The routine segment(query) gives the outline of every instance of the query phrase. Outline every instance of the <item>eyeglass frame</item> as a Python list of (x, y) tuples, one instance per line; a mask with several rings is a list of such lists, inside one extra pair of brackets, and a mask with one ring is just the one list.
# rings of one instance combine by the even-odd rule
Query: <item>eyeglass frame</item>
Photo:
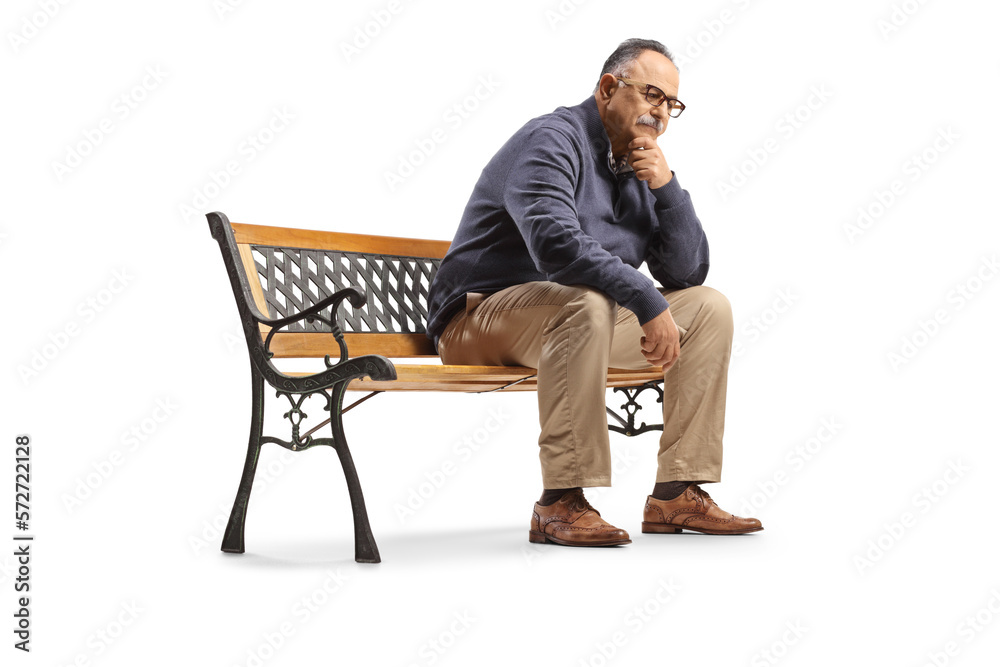
[[(676, 98), (672, 98), (668, 96), (659, 88), (650, 84), (631, 79), (616, 76), (616, 79), (628, 85), (642, 86), (646, 86), (646, 90), (644, 93), (645, 100), (654, 107), (659, 107), (666, 101), (672, 102), (668, 108), (668, 115), (672, 118), (678, 118), (687, 106)], [(649, 99), (649, 95), (652, 90), (658, 91), (664, 99), (656, 105)], [(680, 109), (675, 116), (672, 112), (675, 109)]]

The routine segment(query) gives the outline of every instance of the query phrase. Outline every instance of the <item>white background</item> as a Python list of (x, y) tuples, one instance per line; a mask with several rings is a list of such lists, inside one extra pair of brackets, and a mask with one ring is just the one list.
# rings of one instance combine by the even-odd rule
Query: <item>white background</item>
[[(649, 2), (477, 3), (435, 0), (347, 3), (51, 2), (6, 1), (2, 19), (3, 142), (0, 255), (5, 299), (3, 408), (5, 493), (12, 493), (14, 436), (32, 436), (32, 654), (13, 650), (14, 544), (2, 550), (4, 664), (109, 664), (293, 665), (340, 661), (406, 665), (527, 664), (899, 665), (983, 665), (998, 652), (1000, 593), (996, 543), (997, 276), (996, 147), (997, 4), (984, 2)], [(670, 164), (692, 197), (712, 245), (710, 284), (731, 298), (741, 350), (731, 366), (723, 482), (708, 489), (725, 510), (761, 517), (764, 532), (737, 538), (641, 535), (641, 507), (653, 481), (657, 436), (611, 438), (618, 466), (614, 488), (591, 496), (605, 518), (633, 533), (633, 545), (614, 549), (536, 547), (526, 542), (531, 506), (540, 489), (535, 395), (385, 394), (344, 417), (384, 563), (354, 564), (348, 499), (336, 455), (326, 448), (296, 455), (266, 446), (248, 515), (246, 555), (221, 554), (219, 528), (227, 517), (244, 459), (250, 407), (248, 362), (232, 293), (203, 213), (219, 209), (238, 222), (450, 240), (479, 171), (510, 134), (531, 118), (590, 96), (602, 63), (621, 40), (636, 36), (657, 39), (675, 51), (687, 110), (660, 140)], [(446, 137), (401, 184), (386, 181), (437, 127)], [(457, 469), (405, 520), (398, 509), (450, 461)], [(280, 436), (282, 406), (272, 400), (269, 425)], [(499, 410), (504, 426), (485, 439), (481, 430)], [(464, 438), (484, 442), (472, 456), (459, 455)], [(293, 118), (268, 136), (275, 110)], [(268, 141), (251, 154), (245, 142), (257, 135)], [(2, 539), (16, 533), (8, 513)], [(221, 177), (230, 160), (240, 173)]]

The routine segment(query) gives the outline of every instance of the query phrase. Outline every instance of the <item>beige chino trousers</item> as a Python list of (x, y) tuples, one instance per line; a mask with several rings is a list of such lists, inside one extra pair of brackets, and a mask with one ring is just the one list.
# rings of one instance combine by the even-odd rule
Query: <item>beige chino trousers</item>
[[(606, 408), (606, 374), (608, 368), (637, 369), (650, 368), (639, 347), (643, 332), (635, 314), (595, 288), (582, 285), (563, 285), (543, 280), (511, 286), (491, 295), (467, 294), (467, 307), (456, 312), (439, 339), (439, 353), (444, 364), (477, 365), (517, 365), (537, 368), (540, 433), (538, 442), (544, 488), (610, 486), (612, 466)], [(725, 296), (710, 287), (697, 286), (678, 290), (661, 289), (680, 332), (680, 358), (664, 374), (663, 429), (658, 450), (656, 481), (720, 481), (728, 369), (733, 333), (731, 306)]]

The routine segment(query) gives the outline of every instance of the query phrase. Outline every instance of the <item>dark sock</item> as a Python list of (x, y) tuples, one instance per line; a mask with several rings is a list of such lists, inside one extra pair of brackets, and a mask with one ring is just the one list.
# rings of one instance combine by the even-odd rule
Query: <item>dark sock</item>
[(543, 492), (538, 502), (541, 506), (548, 506), (559, 500), (564, 494), (575, 489), (581, 489), (581, 487), (571, 487), (573, 488), (555, 489), (543, 489)]
[(655, 499), (664, 501), (671, 500), (679, 496), (688, 486), (692, 482), (682, 481), (672, 481), (670, 482), (655, 483), (653, 491), (651, 495)]

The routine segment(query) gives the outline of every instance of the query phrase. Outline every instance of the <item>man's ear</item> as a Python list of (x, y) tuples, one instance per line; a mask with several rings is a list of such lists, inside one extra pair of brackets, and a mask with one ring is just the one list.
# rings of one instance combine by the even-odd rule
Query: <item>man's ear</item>
[(597, 94), (599, 99), (606, 101), (610, 99), (614, 92), (619, 88), (617, 78), (613, 75), (609, 73), (605, 73), (600, 79)]

